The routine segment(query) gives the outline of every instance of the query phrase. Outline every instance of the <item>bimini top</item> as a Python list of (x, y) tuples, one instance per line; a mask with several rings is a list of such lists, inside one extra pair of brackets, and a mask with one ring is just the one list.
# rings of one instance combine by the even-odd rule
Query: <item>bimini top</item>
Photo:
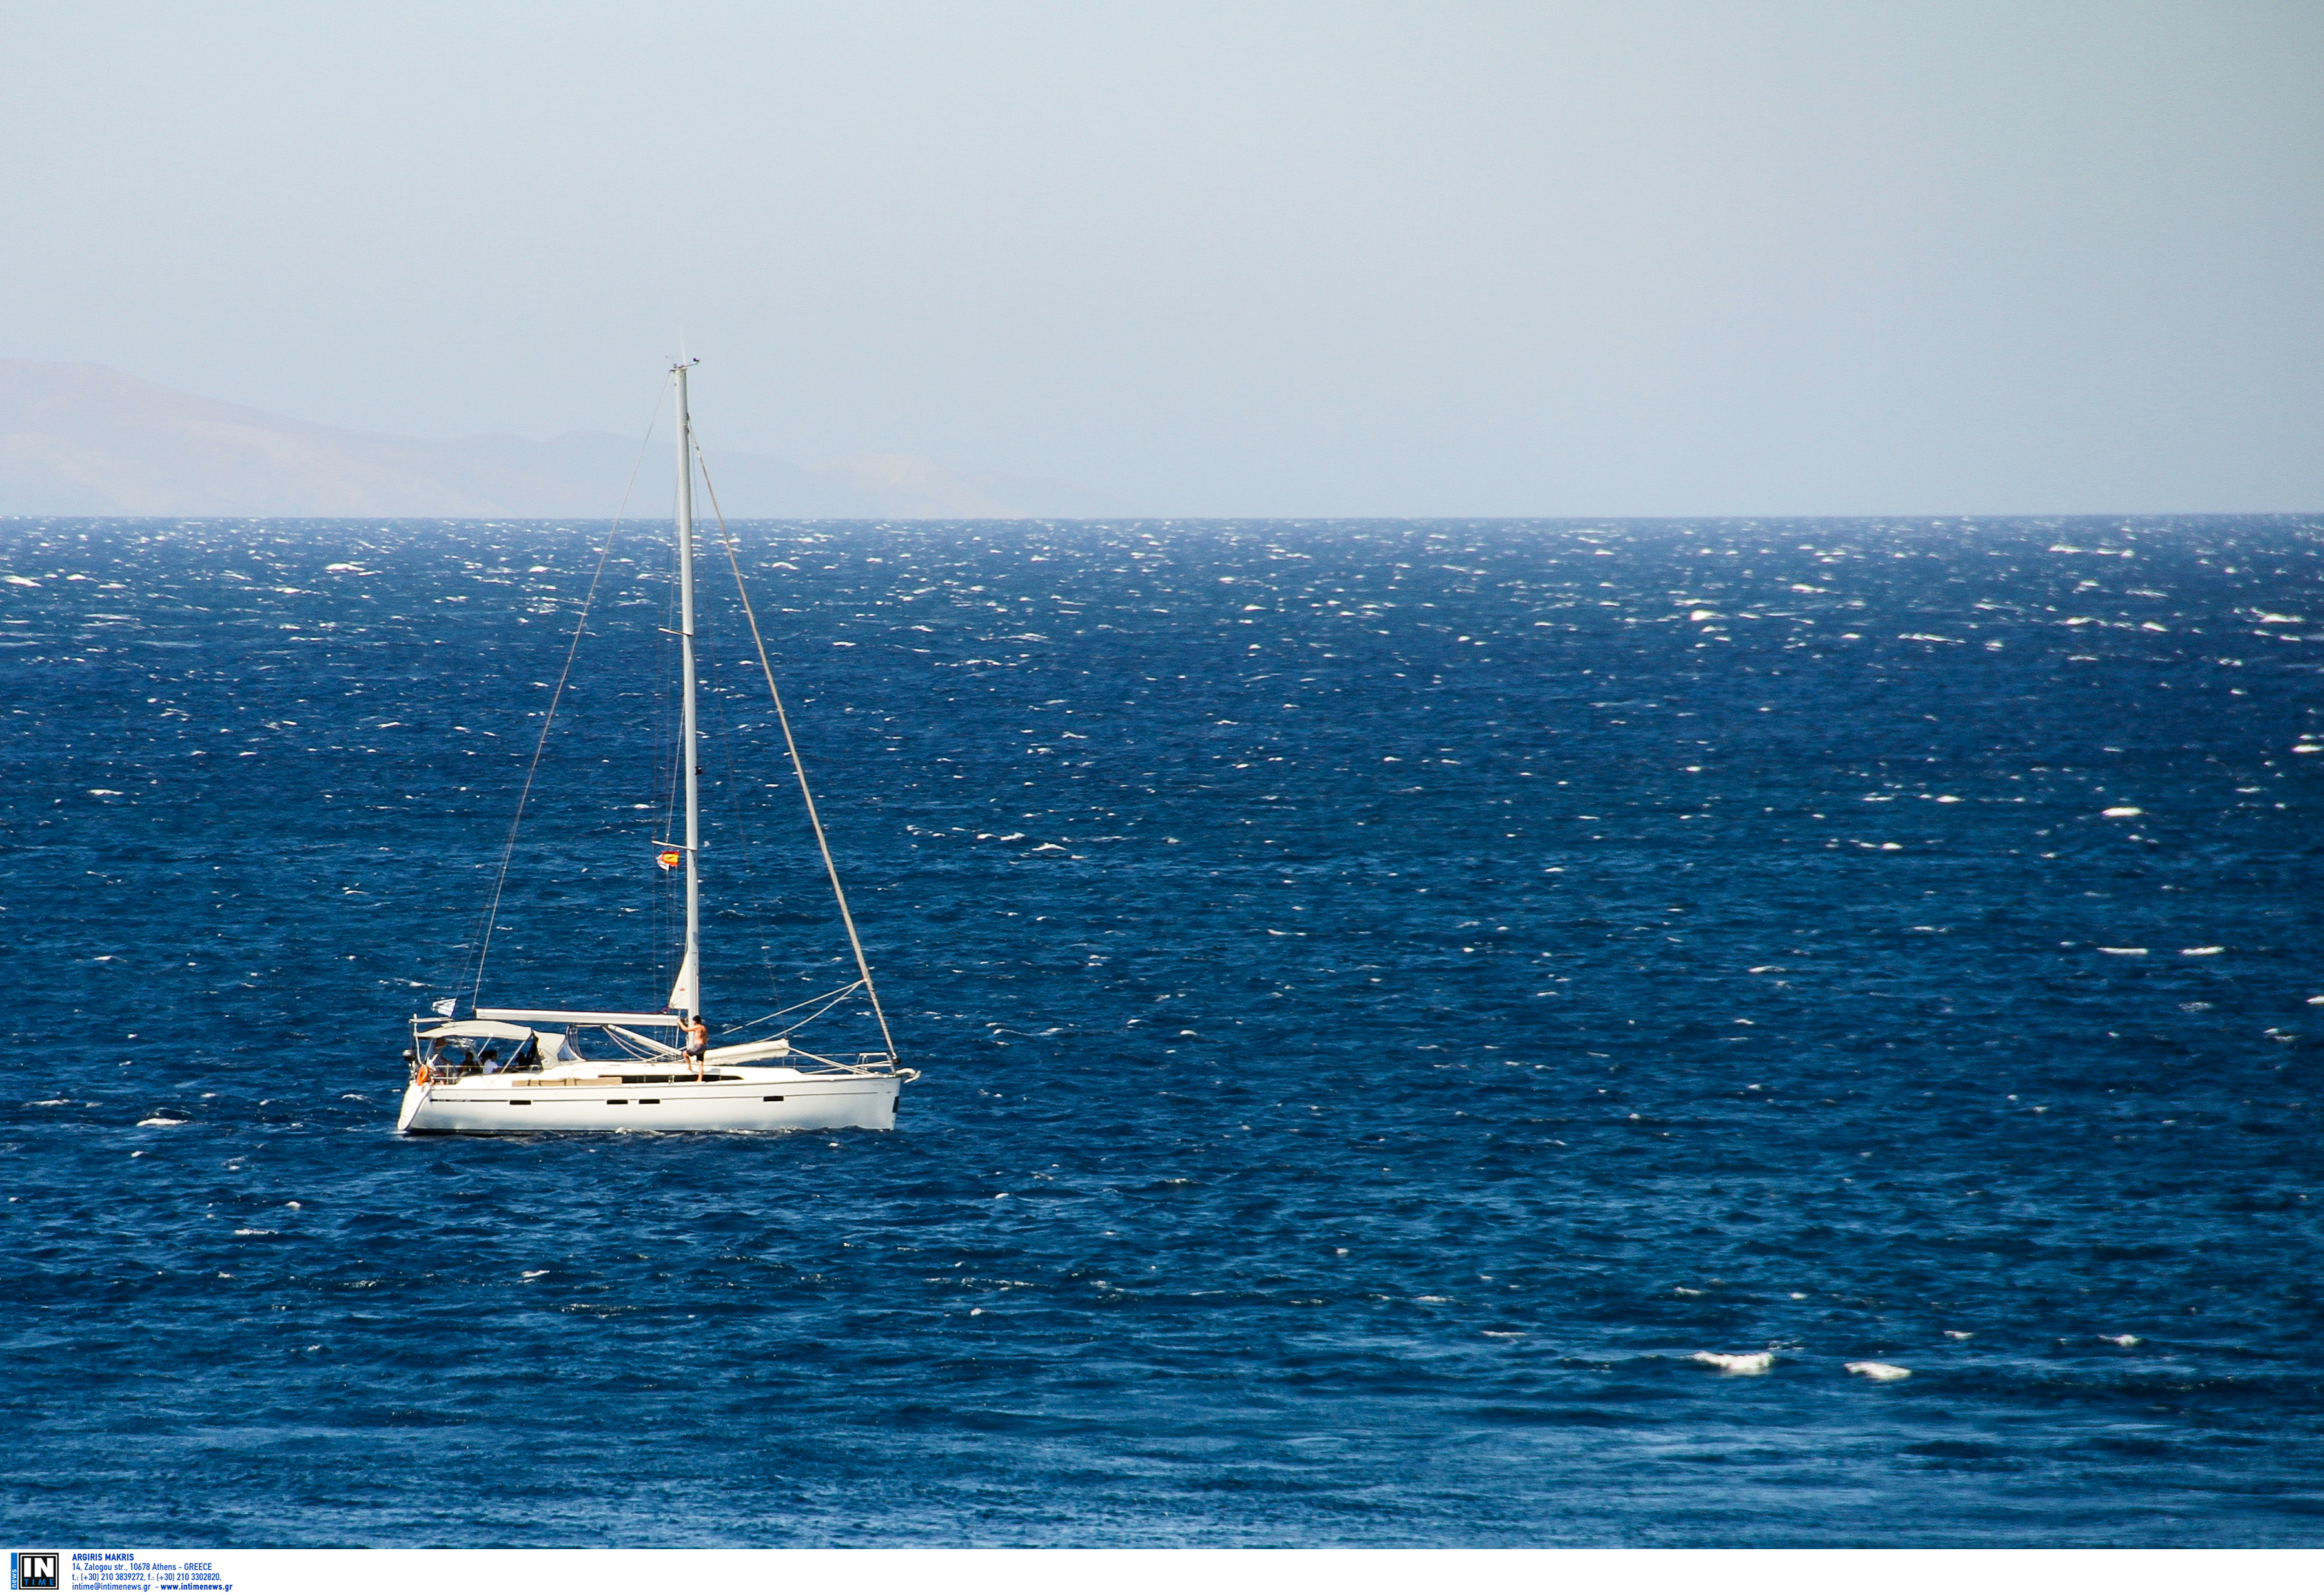
[(521, 1025), (487, 1021), (458, 1021), (442, 1024), (419, 1033), (423, 1039), (451, 1037), (521, 1040), (534, 1034), (532, 1030)]
[(478, 1019), (538, 1024), (617, 1025), (633, 1028), (681, 1028), (686, 1021), (681, 1016), (670, 1013), (633, 1013), (607, 1011), (479, 1009), (475, 1010)]

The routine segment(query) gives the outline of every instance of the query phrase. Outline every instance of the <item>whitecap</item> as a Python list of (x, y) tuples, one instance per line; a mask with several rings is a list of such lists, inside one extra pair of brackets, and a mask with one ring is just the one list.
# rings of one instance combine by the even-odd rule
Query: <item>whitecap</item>
[(2101, 946), (2098, 950), (2104, 954), (2130, 956), (2147, 954), (2148, 949), (2144, 947), (2123, 947)]
[(2190, 956), (2207, 956), (2223, 954), (2226, 949), (2223, 945), (2210, 945), (2207, 946), (2184, 948), (2181, 950), (2182, 955)]
[(1901, 1366), (1884, 1362), (1866, 1360), (1849, 1362), (1844, 1365), (1846, 1371), (1877, 1381), (1893, 1381), (1911, 1377), (1912, 1370)]
[(2127, 1333), (2116, 1335), (2099, 1335), (2100, 1340), (2126, 1348), (2142, 1343), (2142, 1337)]
[(1965, 1332), (1950, 1330), (1946, 1330), (1941, 1332), (1947, 1338), (1959, 1341), (1964, 1341), (1972, 1337), (1974, 1332)]
[(2101, 811), (2103, 817), (2139, 817), (2144, 813), (2143, 808), (2135, 806), (2118, 806), (2106, 808)]
[(138, 1121), (139, 1127), (172, 1127), (190, 1122), (187, 1120), (160, 1117), (153, 1117)]
[(521, 1275), (521, 1278), (529, 1280), (545, 1276), (550, 1271), (549, 1269), (522, 1271)]
[(1768, 1371), (1774, 1360), (1773, 1351), (1762, 1351), (1753, 1353), (1733, 1354), (1702, 1351), (1693, 1352), (1688, 1360), (1719, 1369), (1722, 1373), (1738, 1375), (1760, 1375)]
[(270, 1230), (256, 1228), (240, 1228), (232, 1232), (237, 1236), (272, 1236), (278, 1232)]

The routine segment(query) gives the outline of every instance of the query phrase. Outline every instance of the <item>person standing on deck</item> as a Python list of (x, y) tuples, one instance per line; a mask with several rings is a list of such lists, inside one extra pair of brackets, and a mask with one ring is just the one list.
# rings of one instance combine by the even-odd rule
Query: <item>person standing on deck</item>
[(686, 1038), (685, 1054), (697, 1074), (704, 1070), (707, 1041), (706, 1022), (701, 1014), (697, 1013), (687, 1021), (684, 1030)]

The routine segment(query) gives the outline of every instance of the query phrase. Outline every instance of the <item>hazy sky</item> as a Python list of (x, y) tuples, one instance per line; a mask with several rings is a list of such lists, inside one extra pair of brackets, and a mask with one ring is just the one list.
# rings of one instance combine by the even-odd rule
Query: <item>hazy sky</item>
[(683, 329), (706, 444), (817, 458), (885, 452), (1077, 484), (1147, 513), (1599, 515), (2324, 509), (2324, 5), (2208, 4), (1268, 5), (979, 5), (0, 3), (0, 355), (85, 361), (319, 422), (420, 435), (640, 430)]

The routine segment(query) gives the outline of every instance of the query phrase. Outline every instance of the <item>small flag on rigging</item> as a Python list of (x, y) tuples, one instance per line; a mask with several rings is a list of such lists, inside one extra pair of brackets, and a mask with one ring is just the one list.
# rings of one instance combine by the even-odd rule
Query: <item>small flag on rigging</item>
[(431, 1003), (431, 1010), (436, 1016), (447, 1018), (452, 1017), (456, 1009), (456, 999), (448, 998), (436, 1000)]
[(673, 849), (660, 852), (657, 856), (658, 864), (665, 870), (675, 870), (681, 864), (683, 856), (680, 851)]

